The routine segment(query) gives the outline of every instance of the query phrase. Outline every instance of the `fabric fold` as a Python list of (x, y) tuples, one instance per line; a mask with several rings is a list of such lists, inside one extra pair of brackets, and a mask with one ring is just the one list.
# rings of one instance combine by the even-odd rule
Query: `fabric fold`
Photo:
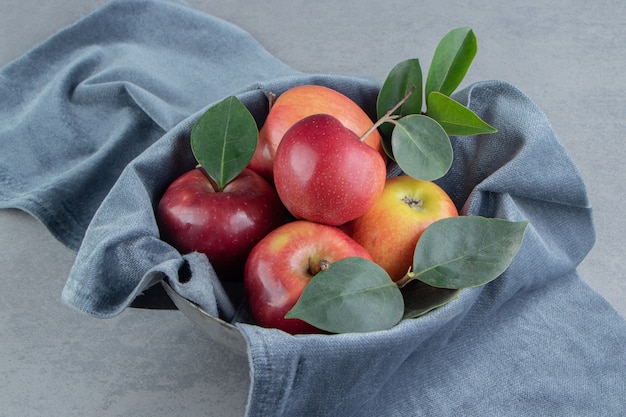
[(0, 112), (3, 122), (0, 128), (0, 146), (7, 157), (0, 158), (0, 208), (19, 208), (35, 216), (65, 245), (77, 251), (87, 227), (96, 210), (127, 164), (181, 121), (210, 103), (257, 81), (298, 73), (271, 55), (249, 34), (232, 24), (200, 12), (181, 2), (150, 0), (113, 0), (4, 67), (0, 71)]
[[(452, 138), (455, 157), (451, 171), (438, 182), (453, 198), (464, 214), (531, 221), (522, 248), (509, 268), (498, 278), (485, 286), (464, 290), (458, 299), (415, 320), (406, 320), (383, 334), (381, 340), (373, 341), (378, 335), (347, 335), (295, 338), (247, 324), (238, 324), (250, 345), (249, 355), (254, 377), (250, 395), (248, 414), (277, 416), (306, 414), (347, 416), (480, 414), (494, 406), (498, 413), (524, 415), (560, 413), (563, 409), (576, 410), (579, 406), (562, 398), (574, 398), (577, 388), (569, 388), (567, 382), (555, 380), (540, 363), (551, 363), (552, 371), (583, 375), (591, 368), (576, 365), (587, 355), (580, 351), (563, 360), (556, 358), (573, 343), (585, 345), (585, 349), (615, 358), (624, 366), (626, 356), (618, 347), (625, 337), (578, 340), (592, 321), (602, 322), (608, 313), (615, 320), (618, 316), (609, 310), (590, 312), (580, 304), (591, 302), (589, 289), (576, 274), (576, 267), (593, 245), (594, 233), (591, 212), (582, 180), (541, 110), (526, 96), (510, 84), (499, 81), (487, 81), (471, 85), (454, 96), (499, 130), (497, 134)], [(578, 323), (552, 340), (552, 334), (559, 331), (562, 322), (571, 320)], [(600, 376), (584, 388), (598, 394), (604, 377)], [(544, 388), (552, 393), (538, 405), (527, 400), (541, 395)], [(275, 373), (293, 377), (276, 385), (269, 382)], [(612, 324), (617, 332), (623, 332), (624, 322), (616, 319)], [(517, 369), (516, 360), (526, 360), (531, 369)], [(620, 384), (609, 384), (612, 395), (619, 395)], [(516, 406), (507, 405), (505, 398), (520, 398)], [(606, 410), (615, 411), (620, 407), (616, 404), (603, 404)], [(324, 395), (332, 400), (317, 404), (315, 398)], [(448, 394), (434, 390), (432, 386), (453, 390)], [(268, 363), (281, 368), (275, 372), (268, 371)], [(580, 401), (583, 408), (592, 408), (589, 401)], [(327, 387), (343, 387), (336, 392)], [(557, 386), (545, 387), (550, 380)], [(480, 361), (484, 368), (473, 366)]]
[(437, 182), (449, 193), (463, 214), (531, 221), (517, 258), (501, 276), (484, 286), (463, 290), (455, 300), (419, 318), (403, 321), (390, 330), (360, 334), (294, 336), (239, 320), (235, 304), (203, 254), (182, 254), (160, 239), (154, 209), (169, 182), (196, 165), (189, 143), (190, 129), (206, 108), (231, 94), (237, 94), (261, 126), (268, 111), (267, 95), (301, 84), (322, 84), (349, 95), (374, 119), (379, 81), (364, 78), (322, 74), (303, 74), (275, 59), (246, 32), (228, 23), (196, 11), (182, 3), (156, 0), (114, 0), (0, 70), (0, 113), (5, 121), (0, 128), (0, 206), (24, 209), (40, 219), (61, 241), (78, 252), (61, 296), (66, 305), (99, 318), (113, 317), (125, 310), (139, 294), (165, 278), (180, 295), (200, 305), (209, 315), (234, 325), (246, 341), (251, 380), (246, 415), (252, 417), (306, 416), (509, 415), (618, 415), (623, 411), (626, 332), (626, 322), (577, 275), (576, 268), (595, 242), (592, 213), (581, 177), (540, 108), (518, 89), (502, 80), (474, 83), (453, 96), (499, 130), (496, 134), (453, 138), (454, 161), (451, 171)]

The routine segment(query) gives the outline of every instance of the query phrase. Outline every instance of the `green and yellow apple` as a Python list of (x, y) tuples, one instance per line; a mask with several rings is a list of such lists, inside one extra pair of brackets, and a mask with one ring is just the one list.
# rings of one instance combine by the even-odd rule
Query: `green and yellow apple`
[(409, 176), (404, 175), (387, 179), (383, 192), (377, 200), (364, 215), (346, 225), (344, 229), (348, 234), (368, 251), (374, 261), (387, 271), (393, 280), (397, 281), (406, 275), (413, 262), (413, 256), (416, 244), (423, 232), (429, 225), (438, 220), (449, 217), (458, 216), (457, 208), (446, 192), (434, 182), (415, 179)]

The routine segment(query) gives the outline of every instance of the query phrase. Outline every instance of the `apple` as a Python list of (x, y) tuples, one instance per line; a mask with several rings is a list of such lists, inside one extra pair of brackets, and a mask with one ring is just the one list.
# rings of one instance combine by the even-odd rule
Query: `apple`
[(368, 250), (374, 261), (389, 273), (390, 277), (396, 282), (404, 277), (413, 263), (413, 254), (418, 240), (426, 228), (435, 221), (449, 217), (458, 216), (457, 208), (446, 192), (434, 182), (415, 179), (405, 174), (387, 179), (383, 192), (378, 199), (363, 216), (346, 225), (344, 229), (350, 236)]
[(319, 329), (299, 319), (288, 319), (284, 317), (295, 305), (307, 284), (320, 271), (327, 268), (335, 261), (349, 257), (360, 257), (372, 260), (367, 251), (338, 228), (302, 220), (297, 220), (281, 226), (271, 232), (254, 247), (246, 262), (244, 276), (244, 285), (251, 313), (258, 324), (264, 327), (277, 328), (292, 334), (311, 333), (321, 333)]
[[(354, 101), (337, 91), (327, 87), (318, 85), (304, 85), (291, 88), (280, 95), (272, 105), (265, 121), (259, 133), (257, 148), (248, 167), (259, 173), (271, 182), (273, 178), (273, 166), (275, 154), (279, 143), (287, 130), (297, 122), (310, 115), (323, 113), (332, 115), (341, 121), (343, 125), (359, 136), (363, 135), (373, 124), (372, 120)], [(381, 153), (382, 157), (386, 157), (382, 146), (381, 137), (378, 131), (374, 131), (365, 138), (364, 142)]]
[(274, 181), (277, 192), (282, 201), (291, 214), (298, 218), (335, 226), (343, 224), (364, 214), (380, 195), (385, 184), (386, 174), (386, 162), (377, 151), (362, 142), (356, 134), (344, 126), (338, 119), (326, 114), (317, 114), (305, 118), (298, 122), (286, 132), (276, 152), (274, 163)]
[(241, 279), (246, 258), (255, 244), (268, 233), (286, 221), (287, 214), (274, 189), (263, 177), (246, 168), (219, 193), (214, 184), (201, 168), (196, 168), (183, 174), (171, 183), (160, 200), (157, 209), (157, 218), (162, 238), (183, 253), (198, 252), (205, 253), (219, 276), (228, 279)]

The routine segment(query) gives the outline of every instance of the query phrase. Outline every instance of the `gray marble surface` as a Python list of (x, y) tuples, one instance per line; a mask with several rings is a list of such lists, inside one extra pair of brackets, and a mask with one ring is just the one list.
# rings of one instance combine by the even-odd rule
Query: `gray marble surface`
[[(417, 56), (426, 68), (438, 40), (452, 27), (469, 26), (476, 32), (480, 50), (464, 84), (485, 79), (501, 79), (512, 83), (530, 96), (545, 111), (561, 140), (582, 173), (594, 211), (598, 242), (579, 268), (582, 278), (626, 317), (626, 277), (623, 250), (626, 221), (623, 212), (626, 172), (623, 134), (626, 129), (626, 19), (626, 3), (614, 0), (591, 3), (578, 0), (507, 2), (441, 0), (437, 2), (390, 1), (295, 1), (191, 0), (192, 6), (241, 26), (277, 57), (300, 71), (369, 76), (382, 80), (396, 62)], [(3, 284), (0, 299), (0, 416), (243, 416), (249, 383), (248, 366), (240, 357), (212, 343), (180, 312), (131, 309), (112, 319), (100, 320), (73, 311), (58, 302), (60, 293), (75, 255), (49, 235), (46, 229), (28, 214), (15, 210), (0, 210), (0, 274)], [(4, 0), (0, 1), (0, 66), (7, 64), (58, 31), (103, 4), (103, 0), (56, 0), (52, 2)]]

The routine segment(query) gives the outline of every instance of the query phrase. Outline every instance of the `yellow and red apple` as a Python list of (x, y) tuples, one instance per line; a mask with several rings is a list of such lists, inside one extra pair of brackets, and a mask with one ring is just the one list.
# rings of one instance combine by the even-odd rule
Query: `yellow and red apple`
[(404, 175), (387, 179), (385, 186), (381, 195), (364, 215), (346, 225), (344, 229), (350, 236), (364, 247), (370, 254), (375, 262), (385, 269), (395, 282), (405, 276), (412, 264), (415, 247), (420, 237), (429, 225), (438, 220), (449, 217), (458, 216), (457, 208), (446, 192), (434, 182), (415, 179), (409, 176)]
[[(328, 114), (334, 116), (347, 128), (360, 137), (373, 126), (373, 122), (360, 106), (350, 98), (335, 90), (324, 86), (316, 85), (302, 85), (291, 88), (280, 95), (272, 105), (265, 121), (259, 133), (258, 144), (253, 157), (248, 167), (273, 182), (273, 167), (275, 154), (279, 144), (287, 130), (297, 122), (308, 116), (316, 114)], [(378, 151), (386, 159), (385, 153), (383, 149), (379, 132), (375, 130), (364, 139), (365, 143)]]

